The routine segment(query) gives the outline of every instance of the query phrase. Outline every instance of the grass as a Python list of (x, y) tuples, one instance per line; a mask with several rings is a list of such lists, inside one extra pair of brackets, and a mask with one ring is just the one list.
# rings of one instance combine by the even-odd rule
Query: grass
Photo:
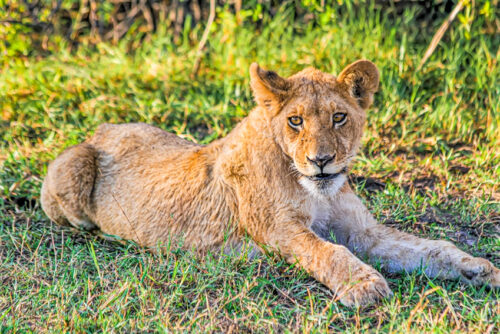
[(313, 332), (336, 331), (361, 332), (368, 330), (386, 332), (497, 332), (500, 327), (499, 292), (426, 277), (424, 273), (385, 275), (396, 296), (379, 306), (361, 310), (346, 308), (335, 302), (331, 293), (301, 270), (273, 256), (254, 259), (226, 257), (213, 254), (200, 258), (174, 244), (165, 255), (152, 254), (129, 242), (112, 241), (51, 224), (39, 206), (39, 191), (48, 162), (65, 149), (92, 134), (98, 123), (143, 121), (205, 144), (228, 133), (253, 107), (248, 78), (248, 67), (253, 60), (286, 76), (309, 65), (334, 73), (358, 58), (372, 59), (381, 69), (381, 89), (370, 112), (361, 154), (356, 161), (351, 180), (375, 216), (384, 223), (421, 236), (452, 240), (462, 249), (500, 265), (499, 194), (500, 153), (499, 149), (499, 40), (484, 30), (479, 15), (469, 30), (454, 24), (421, 72), (414, 71), (444, 13), (433, 23), (420, 21), (418, 9), (408, 8), (399, 16), (377, 7), (356, 9), (344, 7), (319, 13), (313, 24), (294, 19), (286, 7), (272, 18), (262, 15), (259, 29), (248, 16), (240, 26), (234, 16), (220, 10), (210, 38), (210, 44), (197, 79), (188, 78), (195, 58), (200, 28), (186, 29), (180, 44), (174, 44), (167, 30), (157, 34), (132, 53), (128, 48), (133, 37), (116, 46), (103, 44), (70, 54), (62, 44), (50, 56), (3, 57), (0, 81), (0, 323), (2, 332), (46, 331), (134, 331)]

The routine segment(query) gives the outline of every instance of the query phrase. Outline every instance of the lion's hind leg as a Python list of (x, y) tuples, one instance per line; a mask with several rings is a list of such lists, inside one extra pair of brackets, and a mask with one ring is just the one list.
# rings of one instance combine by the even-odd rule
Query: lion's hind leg
[(61, 225), (69, 225), (87, 230), (98, 228), (89, 217), (91, 197), (96, 173), (96, 152), (92, 146), (86, 143), (82, 143), (66, 150), (49, 165), (48, 171), (41, 190), (41, 200), (42, 208), (51, 220)]

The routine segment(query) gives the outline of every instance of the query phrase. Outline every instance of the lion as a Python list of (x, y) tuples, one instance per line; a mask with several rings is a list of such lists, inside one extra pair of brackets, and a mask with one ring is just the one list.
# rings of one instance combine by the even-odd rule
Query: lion
[(138, 123), (117, 125), (101, 124), (91, 138), (66, 150), (50, 164), (41, 191), (41, 205), (51, 221), (87, 230), (99, 229), (105, 233), (132, 240), (145, 247), (154, 248), (182, 238), (182, 247), (204, 252), (218, 249), (230, 253), (242, 249), (244, 240), (250, 238), (254, 251), (274, 251), (292, 264), (297, 264), (330, 289), (341, 303), (348, 306), (364, 306), (391, 296), (392, 292), (383, 276), (371, 266), (360, 260), (357, 256), (365, 258), (389, 272), (410, 272), (422, 268), (428, 276), (446, 279), (459, 279), (474, 285), (500, 286), (500, 270), (487, 260), (469, 255), (447, 241), (422, 239), (377, 223), (346, 181), (352, 161), (359, 148), (368, 109), (379, 86), (379, 70), (369, 60), (359, 60), (347, 66), (337, 77), (309, 67), (286, 79), (253, 63), (250, 68), (251, 86), (257, 106), (225, 137), (204, 146), (191, 142), (152, 126)]

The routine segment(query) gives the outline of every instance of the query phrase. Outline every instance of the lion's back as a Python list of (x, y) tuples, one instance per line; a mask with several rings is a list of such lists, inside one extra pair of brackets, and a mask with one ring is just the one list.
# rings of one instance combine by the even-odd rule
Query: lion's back
[(140, 150), (147, 149), (148, 151), (157, 149), (162, 151), (169, 150), (183, 149), (200, 146), (196, 144), (183, 139), (172, 133), (167, 132), (157, 127), (142, 123), (114, 124), (104, 123), (98, 127), (94, 135), (88, 142), (98, 149), (107, 150)]

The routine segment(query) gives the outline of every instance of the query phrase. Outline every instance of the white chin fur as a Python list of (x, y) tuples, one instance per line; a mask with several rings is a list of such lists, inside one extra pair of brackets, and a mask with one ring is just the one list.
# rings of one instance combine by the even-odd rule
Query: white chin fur
[(322, 186), (316, 182), (311, 180), (306, 177), (301, 177), (299, 180), (300, 184), (313, 196), (319, 198), (331, 197), (335, 196), (342, 186), (347, 179), (345, 174), (341, 174), (332, 180), (331, 180), (324, 186)]

